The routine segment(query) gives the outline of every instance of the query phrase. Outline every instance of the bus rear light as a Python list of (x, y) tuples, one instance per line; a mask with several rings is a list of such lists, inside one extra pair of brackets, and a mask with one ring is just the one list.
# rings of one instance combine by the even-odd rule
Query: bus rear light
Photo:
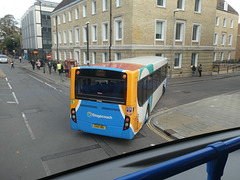
[(71, 110), (71, 119), (76, 123), (77, 123), (76, 116), (76, 112), (74, 108)]
[(125, 118), (123, 130), (125, 130), (129, 129), (130, 125), (130, 117), (129, 116), (125, 116)]

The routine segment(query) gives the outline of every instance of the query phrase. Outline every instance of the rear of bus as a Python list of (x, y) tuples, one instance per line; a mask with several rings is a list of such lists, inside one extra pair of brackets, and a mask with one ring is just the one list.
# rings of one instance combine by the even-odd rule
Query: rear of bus
[(128, 74), (122, 70), (118, 69), (101, 67), (82, 67), (78, 68), (73, 68), (72, 72), (71, 81), (71, 110), (70, 114), (71, 118), (71, 128), (74, 130), (80, 130), (84, 132), (108, 136), (120, 138), (131, 139), (135, 136), (134, 135), (130, 122), (130, 120), (132, 113), (132, 107), (127, 107), (127, 84)]

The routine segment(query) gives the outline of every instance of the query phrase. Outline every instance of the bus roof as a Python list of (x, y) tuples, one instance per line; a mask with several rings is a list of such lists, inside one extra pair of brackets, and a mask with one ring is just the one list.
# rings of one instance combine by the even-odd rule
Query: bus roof
[(160, 63), (160, 67), (161, 66), (167, 63), (167, 58), (163, 57), (153, 56), (140, 56), (142, 57), (137, 57), (125, 59), (117, 61), (109, 62), (105, 63), (93, 64), (88, 66), (95, 67), (105, 67), (121, 69), (125, 70), (129, 70), (133, 71), (144, 67), (151, 64), (155, 65), (156, 64)]

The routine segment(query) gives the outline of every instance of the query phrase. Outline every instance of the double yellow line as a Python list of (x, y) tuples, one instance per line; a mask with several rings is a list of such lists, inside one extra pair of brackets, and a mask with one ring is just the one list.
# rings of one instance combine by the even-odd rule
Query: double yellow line
[(168, 136), (164, 133), (158, 130), (157, 129), (156, 127), (152, 126), (150, 122), (151, 122), (152, 118), (153, 117), (149, 117), (149, 119), (146, 124), (147, 124), (148, 128), (158, 135), (162, 137), (164, 139), (169, 142), (174, 140), (174, 139)]

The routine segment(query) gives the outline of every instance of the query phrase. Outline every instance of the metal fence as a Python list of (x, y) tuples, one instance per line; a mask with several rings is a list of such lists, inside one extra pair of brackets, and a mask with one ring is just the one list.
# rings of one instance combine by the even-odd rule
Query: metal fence
[(233, 60), (227, 60), (229, 61), (225, 60), (227, 61), (214, 62), (213, 65), (212, 70), (213, 72), (217, 72), (218, 74), (223, 73), (233, 73), (237, 71), (240, 71), (240, 62), (236, 62)]

